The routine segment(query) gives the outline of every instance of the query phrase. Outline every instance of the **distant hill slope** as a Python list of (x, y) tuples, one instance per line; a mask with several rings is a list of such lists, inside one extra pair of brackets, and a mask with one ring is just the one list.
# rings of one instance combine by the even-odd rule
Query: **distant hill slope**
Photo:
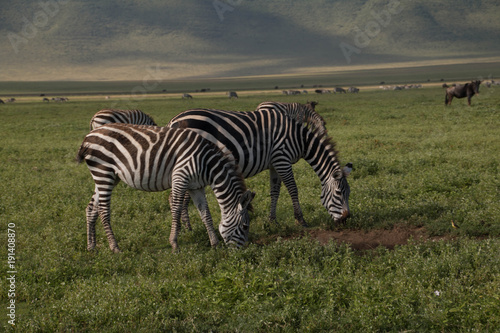
[(310, 1), (288, 0), (216, 0), (124, 1), (112, 0), (90, 1), (25, 0), (3, 3), (0, 12), (0, 80), (86, 79), (109, 80), (222, 76), (237, 76), (288, 73), (317, 68), (411, 61), (425, 61), (437, 59), (487, 57), (500, 55), (500, 5), (497, 0), (412, 1), (380, 0), (314, 0)]

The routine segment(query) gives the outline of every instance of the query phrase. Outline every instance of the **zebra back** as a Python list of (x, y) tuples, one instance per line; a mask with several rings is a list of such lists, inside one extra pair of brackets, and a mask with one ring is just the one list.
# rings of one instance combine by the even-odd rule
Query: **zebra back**
[(322, 116), (315, 111), (315, 107), (318, 103), (313, 101), (305, 104), (295, 103), (289, 103), (275, 102), (272, 101), (268, 102), (262, 102), (257, 106), (257, 110), (264, 109), (273, 109), (278, 110), (287, 114), (291, 118), (299, 122), (311, 127), (312, 130), (317, 131), (320, 135), (327, 134), (326, 123)]
[(90, 122), (90, 130), (95, 129), (105, 124), (110, 123), (124, 123), (140, 125), (148, 125), (157, 126), (157, 125), (151, 116), (145, 113), (140, 110), (128, 110), (108, 109), (104, 109), (97, 112), (92, 118)]

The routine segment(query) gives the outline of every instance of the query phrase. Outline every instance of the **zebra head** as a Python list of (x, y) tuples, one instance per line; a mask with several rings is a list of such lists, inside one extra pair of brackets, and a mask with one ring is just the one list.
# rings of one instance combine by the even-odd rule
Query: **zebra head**
[(334, 171), (332, 176), (322, 185), (321, 202), (336, 223), (343, 223), (350, 215), (350, 213), (348, 201), (350, 193), (350, 188), (347, 179), (348, 176), (352, 170), (352, 163), (348, 163), (344, 168)]
[(255, 196), (255, 193), (248, 190), (241, 195), (237, 208), (230, 213), (222, 216), (219, 226), (219, 231), (226, 244), (233, 244), (239, 247), (245, 244), (248, 240), (250, 222), (249, 211), (252, 211), (252, 207), (251, 202)]

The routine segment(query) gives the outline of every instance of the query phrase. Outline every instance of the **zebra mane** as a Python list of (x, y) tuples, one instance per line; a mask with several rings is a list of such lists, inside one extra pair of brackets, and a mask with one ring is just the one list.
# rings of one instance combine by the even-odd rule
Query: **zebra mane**
[(309, 128), (303, 124), (302, 126), (307, 130), (314, 136), (318, 138), (323, 144), (324, 145), (326, 150), (330, 153), (332, 153), (331, 155), (338, 161), (340, 166), (339, 156), (339, 152), (336, 148), (336, 143), (326, 132), (322, 133), (319, 128)]
[(327, 135), (328, 130), (326, 128), (326, 122), (322, 116), (318, 113), (315, 110), (315, 106), (318, 105), (318, 102), (312, 101), (303, 105), (301, 104), (302, 109), (306, 109), (305, 114), (306, 114), (306, 118), (305, 119), (306, 123), (310, 124), (314, 131), (318, 131), (323, 127), (325, 128), (323, 134)]

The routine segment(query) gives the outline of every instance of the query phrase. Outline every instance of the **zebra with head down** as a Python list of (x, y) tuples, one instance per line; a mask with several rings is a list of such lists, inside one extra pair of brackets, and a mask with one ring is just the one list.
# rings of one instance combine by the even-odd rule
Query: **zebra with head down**
[(150, 192), (162, 191), (172, 188), (171, 195), (172, 226), (169, 240), (174, 251), (178, 248), (177, 239), (180, 228), (180, 217), (185, 194), (189, 193), (199, 212), (209, 235), (211, 244), (214, 248), (218, 243), (204, 190), (207, 185), (211, 186), (221, 209), (221, 221), (219, 225), (219, 231), (226, 243), (240, 246), (248, 241), (250, 203), (255, 194), (246, 189), (244, 181), (235, 164), (232, 156), (224, 153), (216, 146), (193, 131), (163, 127), (133, 125), (116, 123), (104, 125), (89, 133), (84, 139), (77, 156), (77, 162), (85, 161), (95, 182), (95, 191), (86, 209), (88, 250), (93, 250), (96, 244), (95, 222), (100, 215), (112, 251), (120, 252), (110, 224), (110, 203), (112, 191), (120, 180), (133, 188)]
[[(183, 112), (172, 119), (167, 126), (175, 128), (188, 128), (198, 133), (223, 149), (230, 152), (234, 157), (245, 178), (251, 177), (265, 170), (270, 169), (271, 193), (271, 210), (269, 216), (270, 221), (276, 221), (276, 208), (282, 181), (287, 188), (292, 200), (296, 222), (307, 227), (298, 198), (298, 192), (293, 173), (292, 166), (302, 158), (309, 163), (320, 179), (322, 187), (321, 202), (335, 222), (341, 222), (348, 218), (350, 214), (348, 200), (350, 189), (346, 179), (352, 169), (353, 165), (349, 164), (342, 168), (337, 158), (337, 153), (328, 136), (305, 126), (274, 105), (262, 106), (257, 110), (252, 112), (243, 112), (203, 109), (194, 109)], [(188, 206), (186, 200), (184, 210)]]

